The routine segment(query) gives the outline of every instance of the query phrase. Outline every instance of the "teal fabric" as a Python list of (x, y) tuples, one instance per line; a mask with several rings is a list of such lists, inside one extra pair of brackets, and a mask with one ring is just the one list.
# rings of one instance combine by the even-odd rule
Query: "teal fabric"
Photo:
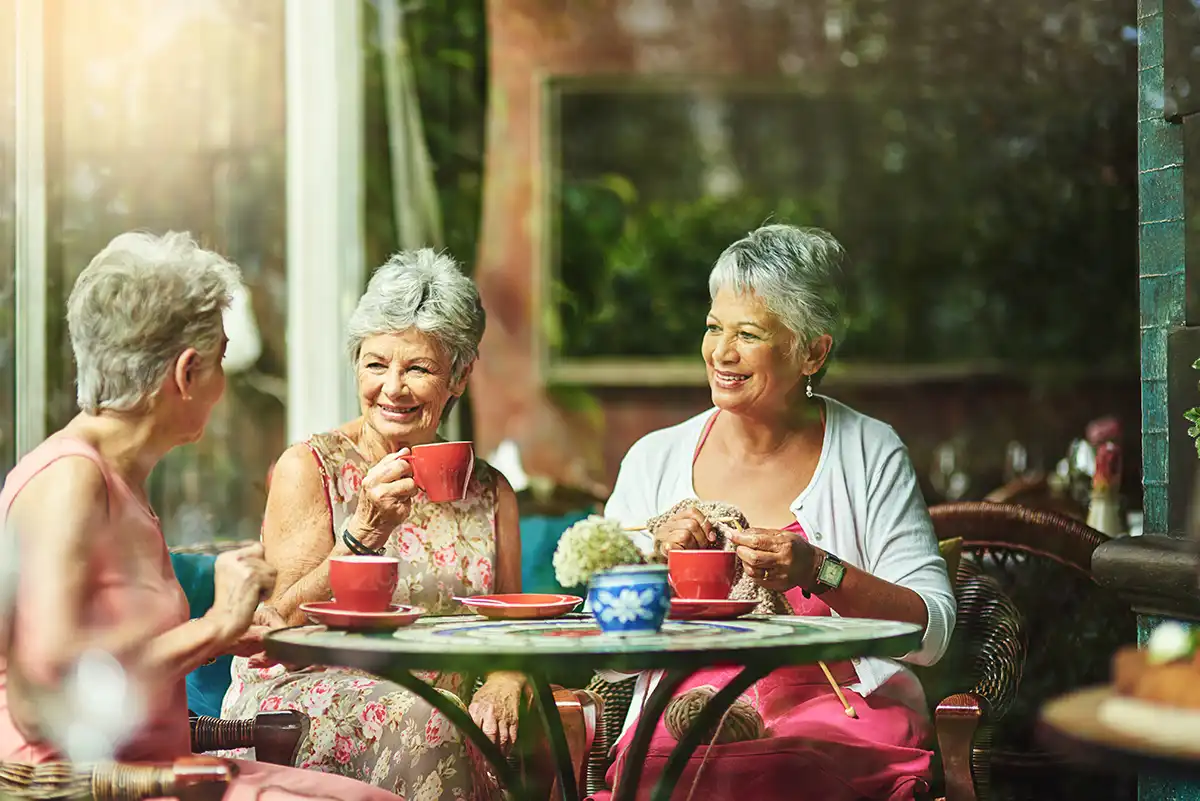
[[(214, 600), (214, 574), (215, 556), (200, 554), (172, 554), (171, 558), (174, 571), (187, 596), (191, 618), (202, 617), (211, 607)], [(186, 678), (189, 709), (195, 714), (219, 717), (223, 699), (230, 682), (232, 657), (225, 656), (190, 673)]]
[(588, 511), (580, 511), (557, 517), (533, 516), (521, 518), (520, 525), (522, 552), (522, 587), (524, 592), (537, 593), (567, 593), (583, 595), (579, 588), (566, 588), (559, 584), (555, 576), (552, 560), (553, 554), (564, 531), (572, 525), (588, 516)]

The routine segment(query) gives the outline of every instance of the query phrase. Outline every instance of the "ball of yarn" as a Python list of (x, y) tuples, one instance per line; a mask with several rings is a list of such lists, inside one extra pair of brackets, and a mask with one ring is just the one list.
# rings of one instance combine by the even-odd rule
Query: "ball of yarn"
[[(765, 733), (764, 723), (758, 712), (751, 704), (739, 699), (734, 702), (722, 719), (702, 734), (701, 742), (705, 744), (714, 743), (721, 744), (761, 739)], [(682, 693), (671, 700), (664, 713), (664, 723), (667, 730), (677, 741), (681, 740), (693, 726), (701, 711), (717, 692), (716, 688), (706, 685)], [(714, 739), (717, 724), (721, 729)]]

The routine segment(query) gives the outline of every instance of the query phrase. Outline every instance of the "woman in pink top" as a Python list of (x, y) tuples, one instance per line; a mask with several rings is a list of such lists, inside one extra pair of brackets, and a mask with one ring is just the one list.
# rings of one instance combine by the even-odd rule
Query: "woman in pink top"
[[(142, 689), (149, 707), (132, 734), (117, 746), (117, 759), (141, 762), (171, 761), (190, 753), (185, 675), (195, 668), (227, 652), (249, 655), (260, 651), (265, 625), (252, 625), (260, 599), (272, 590), (276, 578), (257, 545), (219, 557), (213, 608), (202, 618), (189, 620), (187, 599), (175, 577), (158, 520), (149, 504), (144, 483), (153, 468), (173, 447), (198, 440), (225, 386), (223, 313), (240, 278), (236, 268), (214, 253), (200, 249), (185, 233), (120, 235), (80, 274), (68, 302), (68, 324), (78, 370), (78, 399), (82, 413), (18, 462), (0, 492), (0, 516), (7, 536), (15, 536), (21, 567), (9, 640), (0, 644), (0, 759), (38, 763), (63, 758), (50, 740), (54, 727), (39, 702), (85, 650), (99, 649), (116, 657)], [(316, 795), (358, 801), (397, 797), (351, 779), (243, 761), (226, 797), (252, 799), (268, 788), (273, 796)]]
[[(924, 628), (923, 644), (903, 661), (929, 666), (942, 656), (955, 621), (954, 597), (909, 457), (892, 428), (813, 392), (813, 378), (825, 365), (839, 321), (836, 282), (843, 249), (826, 231), (771, 224), (753, 232), (723, 252), (710, 274), (711, 305), (702, 347), (714, 408), (683, 423), (650, 433), (629, 449), (605, 513), (634, 527), (689, 498), (727, 502), (739, 508), (752, 528), (733, 537), (745, 569), (762, 587), (784, 593), (797, 615), (863, 617), (911, 622)], [(678, 798), (699, 779), (695, 799), (854, 801), (865, 798), (910, 801), (926, 793), (931, 772), (931, 728), (920, 683), (899, 661), (864, 658), (828, 665), (857, 715), (850, 718), (819, 667), (781, 669), (758, 682), (742, 697), (762, 715), (766, 738), (699, 748), (685, 770)], [(660, 556), (673, 549), (710, 547), (713, 532), (703, 516), (691, 508), (660, 524), (642, 546)], [(644, 764), (639, 799), (648, 793), (676, 743), (660, 721)], [(724, 687), (738, 671), (720, 668), (698, 671), (680, 691), (704, 685)], [(624, 770), (632, 732), (629, 725), (618, 743), (610, 783)], [(640, 676), (631, 719), (658, 676)]]

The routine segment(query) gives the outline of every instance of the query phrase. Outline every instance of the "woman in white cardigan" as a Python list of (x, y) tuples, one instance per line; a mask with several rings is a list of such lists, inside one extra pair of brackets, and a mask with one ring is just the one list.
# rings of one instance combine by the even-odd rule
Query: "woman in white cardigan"
[[(813, 667), (784, 669), (759, 682), (742, 698), (756, 706), (767, 727), (767, 739), (698, 748), (680, 786), (688, 786), (709, 750), (700, 788), (705, 799), (912, 799), (926, 792), (931, 771), (931, 728), (921, 684), (903, 662), (932, 666), (945, 652), (955, 620), (954, 596), (907, 450), (890, 426), (813, 392), (812, 378), (829, 358), (838, 317), (836, 284), (844, 251), (830, 233), (817, 229), (770, 224), (728, 247), (710, 274), (711, 307), (702, 346), (714, 408), (676, 426), (653, 432), (637, 442), (624, 458), (605, 515), (636, 526), (690, 498), (734, 504), (752, 526), (734, 538), (745, 569), (763, 587), (784, 592), (797, 614), (851, 616), (912, 622), (925, 629), (921, 647), (900, 661), (866, 658), (830, 667), (859, 716), (849, 719), (825, 677)], [(712, 532), (702, 514), (690, 509), (661, 524), (640, 543), (647, 552), (707, 547)], [(649, 788), (675, 743), (660, 722), (644, 767), (643, 786)], [(702, 670), (680, 689), (726, 684), (734, 669)], [(609, 780), (611, 787), (621, 769), (640, 702), (636, 696)], [(639, 697), (648, 692), (659, 676), (639, 676)]]

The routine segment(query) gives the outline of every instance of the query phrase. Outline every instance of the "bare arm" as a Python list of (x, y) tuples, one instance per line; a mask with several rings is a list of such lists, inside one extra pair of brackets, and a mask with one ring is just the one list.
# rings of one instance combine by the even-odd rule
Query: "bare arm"
[[(821, 599), (840, 615), (846, 617), (869, 618), (913, 623), (925, 628), (928, 622), (928, 610), (920, 595), (912, 589), (883, 579), (847, 564), (844, 577), (840, 586), (821, 595)], [(816, 578), (815, 573), (806, 586), (815, 586)], [(814, 562), (819, 565), (822, 558), (818, 548), (818, 554)]]
[[(37, 628), (27, 627), (26, 647), (18, 667), (26, 680), (38, 685), (54, 685), (82, 651), (95, 647), (107, 652), (134, 668), (168, 682), (176, 680), (225, 650), (237, 635), (218, 614), (187, 622), (155, 637), (154, 615), (129, 617), (101, 632), (83, 633), (83, 610), (87, 607), (88, 551), (94, 547), (121, 547), (118, 533), (109, 519), (108, 492), (103, 475), (95, 464), (83, 457), (65, 457), (51, 464), (27, 484), (14, 501), (8, 519), (20, 541), (22, 588), (18, 615), (25, 620), (37, 620)], [(98, 542), (97, 537), (113, 537), (113, 542)], [(97, 521), (109, 521), (99, 532)]]
[(326, 489), (313, 455), (306, 444), (297, 444), (288, 449), (278, 460), (274, 469), (265, 514), (262, 538), (267, 562), (277, 570), (277, 580), (274, 591), (268, 602), (285, 620), (294, 625), (305, 622), (304, 614), (298, 610), (301, 603), (330, 600), (328, 560), (331, 555), (347, 555), (351, 552), (333, 535), (331, 514), (326, 499)]
[[(508, 671), (495, 671), (488, 674), (486, 680), (473, 697), (469, 710), (472, 717), (490, 739), (506, 751), (516, 740), (521, 701), (527, 683), (524, 674)], [(521, 549), (518, 502), (515, 493), (505, 477), (497, 472), (496, 549), (494, 593), (519, 593), (521, 589)]]
[(510, 484), (503, 475), (498, 474), (497, 491), (495, 593), (520, 593), (522, 585), (520, 525), (518, 503), (515, 493)]

